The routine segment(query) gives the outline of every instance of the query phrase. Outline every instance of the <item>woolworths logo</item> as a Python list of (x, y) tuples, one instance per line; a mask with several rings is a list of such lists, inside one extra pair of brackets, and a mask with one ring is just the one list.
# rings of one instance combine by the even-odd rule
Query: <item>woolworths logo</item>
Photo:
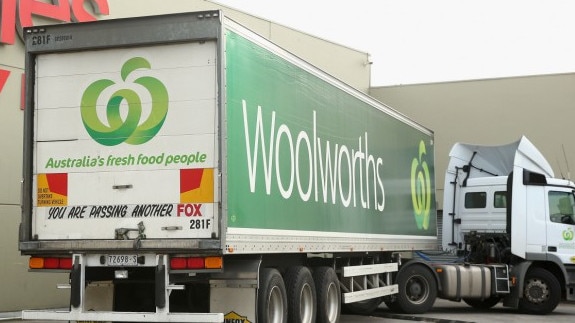
[(574, 233), (572, 228), (568, 228), (562, 232), (563, 239), (566, 241), (570, 241), (574, 239)]
[[(281, 116), (276, 119), (276, 111), (271, 111), (271, 118), (264, 118), (261, 106), (257, 107), (256, 116), (248, 116), (247, 102), (242, 100), (245, 142), (250, 192), (255, 193), (259, 190), (264, 190), (266, 195), (271, 195), (277, 190), (283, 199), (299, 198), (302, 202), (313, 201), (320, 203), (383, 211), (385, 206), (385, 194), (383, 180), (383, 159), (370, 153), (368, 133), (363, 132), (352, 145), (347, 145), (322, 136), (318, 129), (322, 127), (322, 118), (314, 111), (310, 113), (311, 129), (297, 131), (293, 130), (294, 125), (278, 122), (286, 119)], [(257, 187), (263, 183), (263, 187)]]
[[(89, 85), (83, 94), (81, 101), (81, 116), (85, 127), (90, 136), (97, 142), (106, 146), (114, 146), (123, 142), (133, 145), (142, 144), (152, 139), (162, 127), (168, 111), (168, 93), (163, 83), (153, 77), (145, 76), (137, 78), (132, 82), (142, 86), (150, 93), (152, 103), (151, 111), (148, 117), (142, 123), (142, 103), (139, 94), (132, 89), (126, 87), (130, 74), (139, 69), (151, 69), (150, 63), (142, 57), (134, 57), (124, 63), (120, 72), (124, 85), (119, 85), (108, 79), (100, 79)], [(103, 123), (97, 112), (98, 101), (106, 101), (106, 98), (100, 98), (106, 89), (111, 87), (112, 91), (117, 88), (107, 99), (105, 115), (107, 119)], [(127, 105), (127, 113), (121, 113), (121, 105)]]
[(424, 141), (420, 141), (418, 157), (413, 159), (411, 169), (411, 192), (415, 218), (418, 229), (422, 229), (426, 230), (429, 228), (431, 201), (431, 185), (429, 168), (425, 159), (426, 157), (426, 149)]

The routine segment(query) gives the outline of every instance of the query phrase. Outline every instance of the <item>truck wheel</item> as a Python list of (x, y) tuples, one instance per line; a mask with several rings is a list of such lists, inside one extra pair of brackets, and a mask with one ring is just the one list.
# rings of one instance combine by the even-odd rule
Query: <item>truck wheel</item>
[(341, 310), (341, 295), (338, 277), (333, 269), (329, 267), (317, 267), (313, 273), (313, 277), (315, 284), (317, 299), (317, 323), (334, 323), (339, 322)]
[(369, 314), (376, 310), (382, 302), (382, 297), (377, 297), (379, 298), (374, 298), (358, 302), (350, 303), (344, 305), (346, 313), (354, 314), (363, 315)]
[(300, 266), (289, 267), (284, 276), (287, 289), (288, 305), (288, 318), (290, 322), (297, 323), (314, 323), (316, 318), (316, 294), (314, 281), (310, 271), (307, 267)]
[(427, 312), (434, 304), (437, 294), (437, 283), (433, 274), (429, 269), (422, 265), (416, 265), (418, 264), (406, 267), (398, 273), (397, 282), (399, 289), (397, 299), (398, 305), (404, 313), (411, 314), (419, 314)]
[(477, 309), (481, 309), (484, 310), (489, 309), (498, 304), (500, 300), (500, 297), (495, 296), (483, 300), (479, 299), (463, 299), (465, 303), (466, 303), (472, 307)]
[(271, 323), (287, 323), (287, 298), (285, 285), (282, 277), (278, 270), (271, 268), (262, 268), (260, 275), (260, 285), (258, 291), (258, 306), (257, 310), (258, 316), (258, 322)]
[(551, 312), (556, 308), (560, 301), (561, 297), (561, 288), (558, 279), (548, 271), (542, 268), (535, 267), (528, 271), (525, 277), (523, 296), (519, 301), (519, 311), (530, 314), (546, 314)]
[(396, 298), (392, 300), (385, 300), (384, 302), (385, 304), (392, 312), (397, 313), (404, 313), (402, 309), (399, 305), (399, 303)]

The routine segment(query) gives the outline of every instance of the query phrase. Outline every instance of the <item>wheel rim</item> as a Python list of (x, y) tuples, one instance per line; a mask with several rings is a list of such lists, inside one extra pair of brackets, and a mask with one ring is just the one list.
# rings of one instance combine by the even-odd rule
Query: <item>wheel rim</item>
[(279, 287), (276, 286), (271, 289), (268, 300), (269, 307), (268, 308), (268, 322), (273, 323), (282, 323), (283, 319), (283, 314), (285, 310), (283, 304), (283, 299), (282, 294)]
[(550, 293), (548, 285), (540, 279), (534, 278), (528, 280), (525, 286), (525, 290), (524, 295), (530, 303), (536, 304), (540, 304), (545, 302), (549, 299)]
[(313, 295), (312, 288), (309, 284), (305, 284), (302, 288), (300, 295), (300, 316), (302, 320), (301, 322), (306, 323), (312, 323), (313, 311)]
[(330, 283), (328, 287), (326, 305), (326, 311), (328, 322), (336, 322), (338, 316), (340, 303), (338, 296), (338, 289), (337, 291), (336, 286), (334, 283)]
[(424, 277), (417, 275), (411, 277), (407, 280), (406, 289), (406, 295), (410, 302), (416, 304), (420, 304), (425, 302), (429, 296), (430, 291), (429, 288), (429, 283)]

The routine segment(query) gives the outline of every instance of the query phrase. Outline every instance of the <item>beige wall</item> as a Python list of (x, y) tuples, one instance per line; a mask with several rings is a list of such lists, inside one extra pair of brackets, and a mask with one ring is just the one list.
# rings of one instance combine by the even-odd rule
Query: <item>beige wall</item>
[(129, 17), (192, 11), (222, 9), (225, 15), (242, 24), (278, 45), (338, 78), (350, 85), (362, 91), (367, 92), (370, 86), (370, 77), (371, 67), (368, 63), (369, 54), (342, 45), (331, 42), (268, 20), (263, 17), (258, 17), (224, 6), (220, 5), (215, 2), (203, 0), (161, 0), (138, 0), (137, 5), (133, 2), (122, 0), (108, 0), (110, 7), (110, 16), (104, 17), (105, 19)]
[(22, 136), (23, 112), (20, 108), (21, 78), (24, 71), (23, 46), (19, 40), (13, 45), (0, 45), (0, 69), (10, 71), (10, 76), (0, 95), (0, 139), (0, 176), (2, 180), (0, 186), (0, 256), (2, 262), (0, 269), (0, 311), (13, 311), (24, 308), (63, 307), (68, 303), (68, 292), (56, 289), (56, 283), (66, 283), (68, 276), (64, 274), (34, 274), (28, 272), (28, 257), (21, 257), (18, 250), (18, 236), (20, 220), (20, 188), (22, 169)]
[(571, 130), (575, 121), (575, 74), (550, 75), (494, 79), (371, 88), (370, 94), (435, 131), (436, 176), (439, 202), (442, 207), (444, 173), (447, 166), (449, 149), (456, 142), (462, 142), (492, 145), (510, 143), (525, 135), (539, 148), (553, 168), (556, 176), (560, 176), (561, 170), (567, 177), (567, 169), (562, 147), (564, 147), (572, 171), (575, 177), (575, 141), (572, 137)]
[[(20, 191), (22, 155), (22, 133), (23, 113), (20, 109), (21, 76), (24, 72), (24, 49), (21, 41), (17, 37), (15, 45), (0, 44), (0, 69), (10, 71), (11, 75), (0, 95), (0, 174), (1, 181), (0, 190), (0, 254), (2, 261), (0, 268), (0, 312), (34, 308), (67, 307), (69, 294), (66, 290), (56, 290), (56, 283), (67, 283), (68, 274), (50, 274), (28, 273), (28, 257), (21, 257), (18, 250), (18, 231), (20, 220)], [(110, 8), (110, 15), (101, 18), (108, 19), (190, 11), (210, 10), (223, 8), (226, 15), (275, 42), (279, 45), (359, 89), (366, 92), (369, 88), (370, 66), (366, 65), (368, 54), (317, 38), (281, 25), (203, 0), (140, 0), (136, 1), (116, 0), (108, 0)], [(35, 24), (51, 23), (47, 20), (36, 19)]]

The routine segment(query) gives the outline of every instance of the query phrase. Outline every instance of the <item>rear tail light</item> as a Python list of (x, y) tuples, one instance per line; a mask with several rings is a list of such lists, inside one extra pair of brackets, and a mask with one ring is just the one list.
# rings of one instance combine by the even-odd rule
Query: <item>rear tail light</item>
[(205, 258), (205, 267), (209, 269), (219, 269), (223, 268), (223, 261), (222, 257), (209, 257)]
[(72, 258), (60, 258), (59, 267), (62, 269), (67, 269), (71, 270), (73, 266), (73, 263)]
[(32, 269), (43, 269), (44, 267), (44, 258), (32, 257), (31, 257), (29, 261), (29, 268)]
[(170, 263), (172, 269), (178, 270), (183, 269), (187, 269), (187, 259), (185, 258), (171, 258)]
[(193, 269), (204, 269), (205, 267), (205, 263), (204, 258), (194, 257), (189, 257), (187, 263), (188, 268)]
[(223, 268), (223, 262), (222, 257), (173, 257), (170, 261), (171, 269), (175, 270), (196, 269), (194, 270), (203, 269), (219, 269)]
[(59, 259), (57, 258), (45, 258), (44, 261), (44, 268), (47, 269), (58, 269), (59, 267)]
[(70, 270), (72, 267), (72, 258), (52, 257), (31, 257), (29, 260), (29, 269), (51, 269)]

